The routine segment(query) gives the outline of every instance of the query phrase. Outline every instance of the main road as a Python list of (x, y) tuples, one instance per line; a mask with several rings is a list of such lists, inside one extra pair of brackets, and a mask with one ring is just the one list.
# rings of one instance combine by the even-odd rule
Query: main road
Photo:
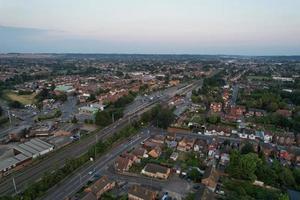
[[(27, 167), (23, 170), (12, 174), (8, 176), (1, 179), (0, 188), (0, 192), (1, 196), (6, 195), (11, 195), (15, 193), (13, 182), (14, 178), (18, 192), (22, 191), (29, 185), (37, 181), (42, 177), (45, 172), (50, 172), (57, 169), (58, 167), (62, 167), (65, 163), (66, 159), (78, 157), (88, 151), (91, 146), (96, 143), (95, 137), (91, 136), (83, 139), (68, 146), (53, 152), (43, 158), (32, 165)], [(128, 124), (133, 119), (138, 117), (145, 112), (153, 107), (156, 103), (170, 100), (175, 94), (180, 93), (185, 93), (192, 90), (198, 82), (186, 86), (174, 87), (177, 89), (169, 88), (163, 91), (161, 96), (154, 100), (150, 102), (144, 102), (139, 106), (130, 112), (121, 119), (94, 134), (98, 140), (103, 140), (114, 133), (118, 131)]]
[(41, 198), (45, 200), (62, 199), (66, 199), (81, 189), (87, 182), (93, 178), (93, 174), (98, 174), (102, 175), (104, 170), (106, 170), (119, 155), (125, 151), (130, 149), (144, 140), (150, 136), (148, 130), (143, 130), (137, 135), (132, 137), (130, 140), (118, 145), (108, 152), (105, 155), (94, 161), (89, 165), (78, 170), (76, 174), (71, 176), (67, 178), (59, 184), (48, 190), (47, 195), (48, 196)]

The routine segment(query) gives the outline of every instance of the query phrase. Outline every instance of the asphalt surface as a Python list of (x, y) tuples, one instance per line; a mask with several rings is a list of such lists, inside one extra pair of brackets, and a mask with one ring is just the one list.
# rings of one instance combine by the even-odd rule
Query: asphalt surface
[[(18, 191), (22, 191), (28, 185), (40, 179), (44, 173), (48, 171), (52, 171), (56, 169), (63, 166), (67, 158), (72, 158), (77, 157), (88, 151), (91, 146), (96, 143), (95, 137), (87, 137), (71, 145), (52, 153), (48, 155), (42, 160), (38, 163), (34, 165), (27, 167), (23, 170), (10, 175), (1, 179), (0, 188), (0, 192), (1, 196), (4, 195), (10, 195), (15, 192), (13, 186), (12, 177), (14, 177), (17, 187)], [(110, 135), (120, 130), (129, 123), (128, 118), (124, 118), (96, 133), (99, 140), (103, 140)], [(139, 115), (146, 111), (150, 107), (146, 107), (148, 108), (143, 110), (136, 113), (136, 115)], [(136, 117), (134, 115), (132, 118)]]
[[(107, 169), (118, 156), (125, 151), (130, 149), (141, 142), (149, 136), (148, 131), (144, 130), (139, 134), (131, 138), (129, 143), (128, 141), (121, 144), (114, 148), (110, 151), (106, 153), (106, 155), (92, 162), (89, 166), (85, 167), (80, 170), (74, 175), (66, 179), (59, 184), (52, 188), (48, 191), (48, 195), (41, 199), (47, 200), (60, 199), (65, 199), (73, 195), (85, 185), (88, 181), (92, 179), (94, 174), (103, 175), (103, 171)], [(94, 172), (91, 175), (90, 172)]]
[[(125, 143), (119, 147), (115, 147), (112, 152), (107, 154), (103, 156), (93, 164), (88, 167), (81, 170), (77, 173), (71, 177), (64, 181), (59, 183), (58, 185), (50, 189), (47, 193), (48, 195), (43, 198), (47, 200), (56, 199), (65, 199), (73, 195), (85, 184), (93, 177), (88, 173), (96, 170), (95, 174), (96, 173), (101, 175), (104, 170), (108, 168), (118, 155), (125, 151), (130, 149), (137, 144), (142, 141), (146, 138), (150, 136), (149, 133), (157, 132), (159, 133), (163, 131), (160, 129), (147, 129), (142, 131), (142, 134), (139, 134), (138, 137)], [(197, 86), (202, 85), (202, 81), (201, 81), (194, 85), (190, 85), (181, 89), (168, 93), (169, 97), (173, 97), (177, 92), (184, 93), (188, 93)], [(164, 183), (162, 182), (147, 178), (148, 177), (133, 177), (134, 180), (139, 183), (146, 184), (153, 181), (162, 187)], [(117, 178), (117, 180), (126, 180), (126, 177), (122, 177), (125, 179)], [(190, 96), (188, 94), (188, 99)]]
[[(16, 172), (8, 176), (1, 179), (0, 186), (0, 192), (1, 196), (8, 195), (13, 195), (15, 192), (12, 179), (14, 177), (16, 184), (18, 191), (22, 191), (29, 185), (34, 182), (39, 180), (45, 172), (50, 172), (58, 168), (63, 166), (67, 158), (74, 158), (79, 156), (88, 151), (91, 145), (95, 144), (96, 141), (94, 137), (87, 137), (71, 145), (47, 155), (40, 162), (28, 167), (21, 171)], [(103, 140), (110, 135), (120, 130), (132, 120), (138, 117), (143, 113), (150, 109), (154, 105), (159, 102), (163, 101), (167, 101), (173, 96), (177, 93), (184, 93), (188, 92), (192, 89), (193, 85), (183, 86), (184, 87), (174, 89), (170, 88), (162, 92), (162, 96), (150, 102), (146, 102), (137, 107), (129, 113), (128, 112), (126, 116), (100, 131), (96, 134), (99, 140)]]

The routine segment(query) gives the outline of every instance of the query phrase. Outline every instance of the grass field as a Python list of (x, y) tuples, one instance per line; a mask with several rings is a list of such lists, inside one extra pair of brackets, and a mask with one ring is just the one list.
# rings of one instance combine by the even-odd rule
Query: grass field
[(29, 95), (20, 95), (14, 92), (10, 91), (9, 91), (5, 94), (7, 98), (13, 101), (18, 101), (24, 105), (31, 104), (34, 102), (34, 98), (36, 94), (34, 93), (33, 93)]

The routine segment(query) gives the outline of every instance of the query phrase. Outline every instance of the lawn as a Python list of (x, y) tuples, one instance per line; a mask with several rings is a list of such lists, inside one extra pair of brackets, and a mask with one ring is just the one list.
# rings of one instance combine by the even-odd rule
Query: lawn
[(33, 104), (34, 102), (34, 97), (37, 95), (34, 93), (27, 95), (20, 95), (14, 92), (10, 91), (5, 94), (8, 99), (12, 101), (17, 101), (24, 105)]

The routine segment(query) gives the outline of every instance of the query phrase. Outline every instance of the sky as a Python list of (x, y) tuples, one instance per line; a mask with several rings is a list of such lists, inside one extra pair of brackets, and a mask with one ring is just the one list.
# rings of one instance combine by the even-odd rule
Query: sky
[(295, 0), (0, 0), (0, 53), (18, 52), (23, 53), (119, 53), (164, 54), (218, 54), (251, 55), (300, 55), (300, 0)]

